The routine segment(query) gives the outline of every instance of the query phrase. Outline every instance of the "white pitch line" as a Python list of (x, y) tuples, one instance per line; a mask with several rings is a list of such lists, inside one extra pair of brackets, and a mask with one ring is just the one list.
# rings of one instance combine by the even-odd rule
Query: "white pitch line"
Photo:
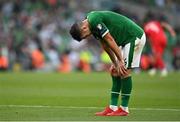
[[(70, 106), (55, 106), (41, 105), (0, 105), (0, 108), (5, 107), (12, 107), (16, 108), (14, 107), (23, 108), (58, 108), (73, 109), (103, 109), (103, 107), (84, 107)], [(143, 110), (148, 111), (180, 111), (180, 109), (168, 108), (167, 109), (165, 108), (166, 109), (160, 108), (130, 108), (130, 110), (136, 110), (145, 111)]]
[(56, 106), (42, 105), (0, 105), (0, 107), (15, 107), (26, 108), (30, 107), (31, 108), (64, 108), (75, 109), (79, 109), (77, 108), (82, 109), (99, 109), (104, 107), (84, 107), (70, 106)]

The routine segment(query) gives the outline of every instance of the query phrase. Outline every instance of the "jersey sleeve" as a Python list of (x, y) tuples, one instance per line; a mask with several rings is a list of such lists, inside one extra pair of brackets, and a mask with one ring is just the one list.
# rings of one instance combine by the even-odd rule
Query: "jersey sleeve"
[(99, 14), (91, 12), (92, 13), (88, 14), (87, 18), (90, 25), (90, 28), (93, 34), (97, 37), (101, 39), (106, 35), (109, 31), (105, 24), (103, 22), (102, 18)]

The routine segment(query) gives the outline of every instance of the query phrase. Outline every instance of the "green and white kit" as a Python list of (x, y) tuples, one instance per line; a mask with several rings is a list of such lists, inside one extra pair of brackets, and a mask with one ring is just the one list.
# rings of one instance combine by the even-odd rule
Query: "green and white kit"
[(90, 12), (87, 16), (87, 19), (89, 23), (90, 29), (93, 35), (93, 36), (99, 40), (103, 40), (103, 37), (109, 32), (112, 36), (119, 47), (122, 48), (123, 57), (127, 68), (132, 68), (139, 67), (140, 59), (142, 51), (146, 41), (146, 38), (143, 29), (141, 29), (138, 25), (128, 18), (122, 15), (109, 11), (92, 11), (94, 12)]

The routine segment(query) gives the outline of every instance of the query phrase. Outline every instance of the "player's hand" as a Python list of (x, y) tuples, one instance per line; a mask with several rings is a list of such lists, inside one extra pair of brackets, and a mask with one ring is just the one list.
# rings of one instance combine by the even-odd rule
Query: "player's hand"
[(120, 76), (124, 76), (128, 75), (128, 72), (125, 66), (125, 63), (122, 61), (120, 61), (118, 67), (118, 72)]
[(113, 76), (119, 76), (118, 70), (117, 69), (115, 65), (113, 63), (110, 68), (110, 74)]

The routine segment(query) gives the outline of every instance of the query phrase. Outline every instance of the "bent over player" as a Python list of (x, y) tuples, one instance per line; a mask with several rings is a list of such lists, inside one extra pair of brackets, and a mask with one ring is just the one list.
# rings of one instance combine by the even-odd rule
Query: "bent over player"
[(168, 23), (159, 21), (157, 20), (150, 20), (144, 24), (144, 30), (146, 34), (146, 35), (149, 40), (151, 47), (153, 58), (154, 59), (153, 63), (153, 67), (150, 71), (149, 74), (151, 75), (155, 75), (157, 69), (160, 69), (161, 71), (161, 76), (166, 76), (167, 74), (167, 70), (165, 65), (165, 61), (163, 59), (163, 54), (164, 54), (167, 43), (167, 40), (168, 42), (165, 32), (164, 28), (165, 29), (170, 32), (171, 36), (175, 38), (175, 32), (171, 26)]
[[(125, 16), (109, 11), (93, 11), (88, 14), (86, 19), (80, 22), (77, 22), (72, 25), (70, 32), (71, 35), (75, 40), (80, 41), (84, 39), (92, 34), (95, 38), (101, 42), (102, 46), (104, 49), (108, 54), (113, 63), (110, 69), (112, 78), (112, 83), (111, 96), (110, 105), (105, 108), (102, 112), (97, 112), (96, 115), (99, 116), (126, 116), (129, 114), (128, 105), (131, 93), (132, 86), (131, 71), (134, 67), (139, 67), (140, 59), (142, 50), (145, 44), (146, 38), (144, 33), (142, 29), (136, 24)], [(121, 104), (119, 108), (118, 106), (118, 99), (120, 94), (121, 96)]]

